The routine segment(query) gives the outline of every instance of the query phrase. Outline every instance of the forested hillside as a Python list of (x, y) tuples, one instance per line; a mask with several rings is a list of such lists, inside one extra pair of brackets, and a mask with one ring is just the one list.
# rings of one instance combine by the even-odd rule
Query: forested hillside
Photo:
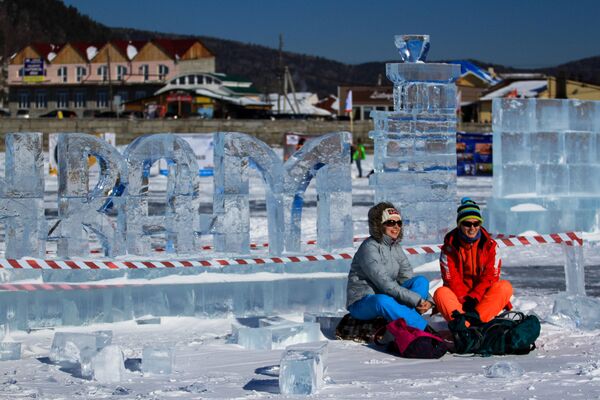
[[(150, 39), (156, 37), (185, 37), (187, 36), (122, 28), (111, 28), (96, 22), (90, 18), (79, 13), (74, 7), (66, 6), (59, 0), (0, 0), (0, 46), (4, 60), (22, 47), (33, 42), (44, 42), (63, 43), (69, 41), (100, 41), (112, 39)], [(331, 93), (336, 94), (338, 85), (372, 85), (377, 83), (378, 77), (382, 75), (382, 82), (386, 85), (385, 70), (385, 61), (350, 65), (320, 57), (288, 52), (283, 52), (282, 56), (283, 64), (288, 66), (293, 76), (296, 90), (317, 92), (321, 96)], [(217, 64), (217, 71), (244, 76), (254, 81), (259, 90), (264, 92), (277, 90), (279, 67), (279, 53), (277, 49), (234, 41), (202, 36), (202, 32), (198, 32), (199, 37), (216, 56)], [(600, 83), (600, 56), (572, 62), (559, 66), (531, 71), (553, 74), (564, 74), (569, 78), (577, 79), (592, 83)], [(483, 67), (493, 66), (496, 72), (516, 71), (509, 67), (470, 60)]]

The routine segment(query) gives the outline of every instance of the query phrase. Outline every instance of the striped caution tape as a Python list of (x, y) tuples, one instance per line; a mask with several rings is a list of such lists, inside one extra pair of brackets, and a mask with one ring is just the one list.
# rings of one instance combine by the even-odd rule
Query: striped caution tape
[[(244, 258), (170, 261), (117, 261), (95, 260), (84, 261), (66, 260), (14, 259), (0, 259), (0, 269), (65, 270), (95, 270), (99, 269), (114, 270), (148, 269), (169, 268), (218, 267), (241, 265), (279, 264), (305, 262), (313, 262), (351, 259), (354, 255), (347, 253), (310, 255), (264, 258)], [(499, 248), (558, 243), (564, 243), (568, 245), (579, 246), (583, 245), (583, 239), (574, 232), (543, 235), (496, 238)], [(404, 251), (409, 255), (428, 254), (440, 253), (442, 245), (423, 245), (419, 246), (404, 247)]]
[(85, 261), (63, 260), (50, 260), (30, 259), (26, 258), (20, 259), (0, 259), (0, 268), (5, 269), (59, 270), (121, 270), (144, 269), (179, 268), (208, 267), (220, 267), (240, 265), (283, 264), (287, 263), (314, 262), (352, 259), (353, 255), (346, 253), (334, 254), (312, 255), (297, 256), (264, 258), (251, 258), (217, 259), (188, 261), (184, 260), (176, 261), (117, 261), (95, 260)]
[[(499, 248), (526, 246), (530, 246), (542, 244), (559, 244), (563, 243), (572, 246), (583, 246), (583, 238), (574, 232), (568, 232), (566, 233), (548, 234), (544, 235), (522, 236), (493, 235), (497, 243)], [(429, 246), (421, 246), (404, 248), (405, 252), (410, 255), (440, 253), (441, 251), (442, 245), (433, 245)]]

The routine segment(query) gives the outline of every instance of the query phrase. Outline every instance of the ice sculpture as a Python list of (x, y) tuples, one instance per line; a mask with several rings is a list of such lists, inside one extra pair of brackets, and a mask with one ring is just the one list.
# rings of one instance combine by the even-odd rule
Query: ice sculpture
[[(532, 230), (542, 234), (573, 231), (598, 231), (600, 227), (600, 132), (600, 102), (592, 101), (548, 99), (524, 99), (504, 98), (493, 100), (493, 122), (494, 170), (493, 193), (484, 212), (492, 231), (514, 234)], [(564, 245), (565, 261), (566, 294), (584, 298), (585, 292), (583, 246)]]
[(251, 166), (258, 169), (265, 183), (266, 204), (267, 212), (269, 245), (271, 254), (282, 254), (284, 241), (283, 234), (284, 228), (282, 195), (284, 170), (281, 160), (267, 144), (251, 136), (241, 133), (215, 133), (214, 179), (215, 188), (213, 200), (213, 213), (217, 218), (214, 230), (214, 242), (216, 250), (222, 252), (247, 253), (249, 249), (250, 231), (248, 168)]
[(328, 351), (328, 342), (322, 341), (288, 346), (282, 355), (280, 363), (279, 384), (281, 394), (286, 395), (309, 395), (315, 393), (324, 386)]
[(445, 234), (455, 225), (454, 219), (456, 204), (456, 87), (453, 82), (460, 76), (460, 65), (423, 62), (429, 48), (429, 35), (397, 35), (394, 40), (404, 62), (386, 64), (387, 77), (394, 83), (394, 112), (373, 111), (374, 129), (370, 134), (375, 146), (374, 173), (370, 178), (370, 185), (375, 187), (375, 202), (388, 201), (394, 203), (401, 211), (405, 223), (404, 243), (441, 243)]
[(217, 218), (214, 230), (215, 249), (222, 252), (249, 253), (249, 222), (248, 167), (254, 167), (259, 171), (266, 184), (267, 210), (269, 237), (269, 250), (272, 255), (279, 255), (284, 251), (300, 251), (300, 236), (303, 195), (312, 178), (316, 176), (318, 193), (317, 246), (327, 250), (352, 246), (351, 189), (351, 181), (349, 159), (349, 134), (344, 132), (326, 134), (311, 140), (299, 151), (295, 153), (284, 164), (269, 146), (257, 139), (243, 133), (217, 133), (215, 139), (215, 189), (213, 210)]
[(294, 252), (301, 251), (301, 224), (303, 201), (303, 195), (312, 178), (316, 176), (316, 182), (318, 195), (317, 206), (317, 246), (328, 251), (337, 248), (353, 247), (352, 207), (352, 196), (351, 173), (349, 161), (350, 157), (350, 135), (344, 131), (325, 135), (308, 141), (300, 150), (296, 152), (285, 162), (284, 167), (286, 173), (284, 187), (285, 247), (287, 251)]
[(488, 206), (484, 213), (491, 231), (514, 234), (532, 230), (542, 234), (572, 231), (598, 231), (600, 227), (600, 121), (600, 102), (575, 100), (502, 98), (493, 100), (493, 145), (494, 149), (493, 168), (493, 195), (488, 201)]
[[(117, 202), (117, 198), (111, 198), (110, 193), (120, 180), (122, 185), (127, 185), (127, 178), (123, 173), (125, 169), (124, 159), (116, 149), (103, 140), (92, 135), (80, 133), (64, 133), (59, 135), (58, 144), (59, 163), (58, 180), (58, 192), (59, 206), (58, 213), (60, 221), (59, 227), (58, 252), (59, 257), (85, 256), (89, 254), (88, 243), (88, 235), (93, 232), (99, 239), (107, 257), (125, 253), (124, 226), (118, 222), (116, 227), (101, 209), (104, 203), (109, 199)], [(89, 191), (89, 169), (88, 156), (94, 156), (98, 161), (100, 168), (100, 176), (96, 185), (93, 190)]]
[[(185, 140), (173, 134), (157, 134), (138, 137), (128, 146), (124, 153), (127, 164), (128, 187), (125, 199), (126, 204), (127, 248), (129, 254), (145, 255), (151, 251), (149, 236), (158, 232), (165, 232), (167, 252), (192, 253), (196, 251), (196, 232), (199, 227), (198, 218), (198, 166), (194, 152)], [(149, 215), (148, 204), (148, 183), (150, 166), (160, 159), (166, 159), (169, 170), (164, 215)]]
[(46, 225), (44, 206), (44, 189), (43, 168), (42, 133), (9, 133), (6, 137), (5, 179), (0, 184), (0, 217), (6, 221), (6, 258), (18, 258), (26, 256), (45, 257)]

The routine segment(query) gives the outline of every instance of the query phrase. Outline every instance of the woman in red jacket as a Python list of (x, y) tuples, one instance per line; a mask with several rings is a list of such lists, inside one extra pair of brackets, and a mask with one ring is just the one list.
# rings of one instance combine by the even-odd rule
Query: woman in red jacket
[(513, 291), (511, 284), (505, 280), (500, 280), (501, 261), (496, 252), (497, 246), (495, 241), (481, 225), (483, 221), (479, 206), (469, 198), (463, 198), (457, 210), (457, 227), (446, 235), (440, 258), (441, 273), (444, 285), (436, 290), (434, 294), (434, 300), (437, 308), (447, 321), (452, 320), (452, 313), (457, 309), (460, 313), (469, 312), (477, 312), (482, 322), (487, 322), (494, 318), (504, 308), (508, 309), (512, 308), (510, 301)]

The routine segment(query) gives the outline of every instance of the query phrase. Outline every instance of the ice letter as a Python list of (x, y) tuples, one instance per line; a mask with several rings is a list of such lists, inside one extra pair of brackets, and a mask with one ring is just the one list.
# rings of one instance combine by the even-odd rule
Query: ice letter
[(249, 249), (249, 212), (247, 167), (256, 167), (266, 183), (269, 238), (269, 250), (272, 255), (280, 255), (285, 244), (286, 251), (300, 251), (301, 218), (304, 192), (312, 178), (316, 176), (319, 193), (317, 227), (317, 245), (325, 249), (352, 247), (351, 188), (349, 141), (349, 133), (340, 132), (328, 134), (311, 140), (283, 165), (272, 149), (262, 142), (250, 136), (239, 133), (217, 133), (215, 144), (215, 186), (214, 211), (217, 216), (215, 232), (215, 247), (217, 251), (247, 253)]
[(249, 216), (248, 167), (253, 166), (259, 171), (265, 182), (266, 200), (269, 241), (269, 250), (272, 255), (280, 255), (283, 250), (283, 207), (282, 203), (283, 171), (282, 162), (272, 149), (263, 142), (249, 135), (230, 132), (230, 133), (215, 133), (215, 175), (214, 212), (217, 218), (214, 236), (216, 250), (222, 252), (249, 253)]
[(350, 137), (347, 132), (336, 132), (312, 139), (288, 159), (284, 165), (286, 173), (284, 191), (285, 230), (286, 250), (294, 252), (301, 251), (301, 224), (304, 193), (312, 178), (316, 176), (317, 180), (318, 201), (317, 208), (317, 243), (319, 247), (328, 250), (335, 248), (351, 247), (353, 234), (352, 226), (351, 203)]
[[(198, 204), (198, 166), (194, 152), (185, 140), (173, 134), (158, 134), (138, 137), (126, 149), (124, 155), (126, 159), (129, 185), (126, 199), (127, 237), (127, 245), (129, 254), (146, 255), (151, 251), (149, 235), (161, 230), (166, 233), (167, 251), (177, 253), (191, 253), (195, 251), (196, 226), (199, 228), (197, 208)], [(169, 171), (165, 203), (166, 209), (163, 216), (150, 216), (148, 210), (148, 182), (150, 166), (162, 158), (166, 159)]]
[[(103, 140), (92, 135), (80, 133), (61, 133), (58, 140), (58, 172), (59, 182), (58, 193), (59, 201), (60, 237), (58, 243), (58, 256), (63, 257), (84, 256), (88, 254), (88, 243), (87, 232), (94, 232), (101, 242), (106, 256), (112, 256), (124, 253), (124, 228), (120, 223), (115, 227), (105, 214), (101, 210), (105, 202), (111, 198), (110, 193), (119, 183), (126, 186), (125, 166), (123, 157), (115, 148)], [(89, 191), (89, 156), (94, 156), (98, 161), (100, 169), (100, 175), (97, 183), (93, 190)]]
[(31, 256), (41, 258), (45, 257), (46, 225), (44, 210), (44, 189), (43, 168), (42, 133), (9, 133), (6, 138), (5, 181), (0, 183), (0, 218), (6, 218), (6, 258), (18, 258), (26, 256)]

